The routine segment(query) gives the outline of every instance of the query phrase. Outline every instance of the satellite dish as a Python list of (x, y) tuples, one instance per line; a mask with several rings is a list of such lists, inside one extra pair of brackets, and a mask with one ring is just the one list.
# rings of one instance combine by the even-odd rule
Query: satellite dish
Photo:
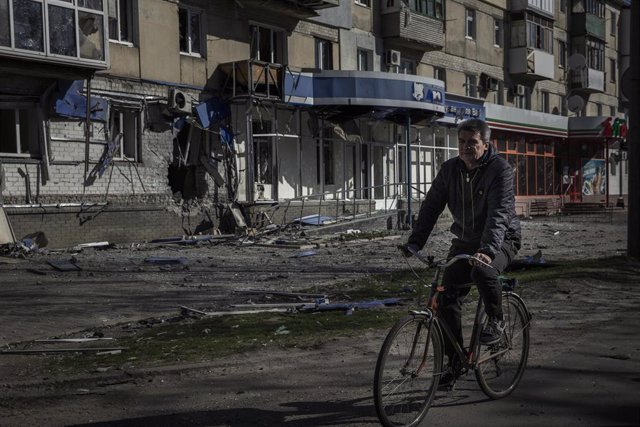
[(585, 56), (579, 53), (575, 53), (568, 58), (568, 65), (570, 69), (574, 70), (578, 70), (582, 69), (586, 67), (587, 63)]
[(573, 95), (567, 98), (567, 107), (571, 112), (576, 113), (580, 111), (584, 108), (585, 104), (585, 100), (579, 95)]

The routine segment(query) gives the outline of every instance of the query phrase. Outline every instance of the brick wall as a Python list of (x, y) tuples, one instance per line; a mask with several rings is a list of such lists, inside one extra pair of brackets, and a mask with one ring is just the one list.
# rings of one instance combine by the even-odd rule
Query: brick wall
[[(48, 248), (61, 248), (73, 246), (77, 244), (99, 241), (107, 241), (114, 243), (142, 242), (158, 238), (171, 237), (192, 234), (198, 225), (208, 218), (202, 210), (192, 212), (191, 216), (178, 214), (175, 209), (168, 209), (164, 206), (136, 206), (122, 207), (108, 205), (85, 208), (74, 207), (70, 208), (5, 208), (17, 239), (22, 239), (25, 235), (40, 231), (44, 232), (49, 242)], [(215, 218), (212, 212), (210, 217)]]

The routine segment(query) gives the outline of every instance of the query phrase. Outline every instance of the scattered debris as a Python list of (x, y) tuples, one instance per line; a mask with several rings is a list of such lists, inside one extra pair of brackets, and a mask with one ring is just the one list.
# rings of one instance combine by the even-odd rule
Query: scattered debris
[(274, 333), (274, 335), (283, 335), (290, 334), (290, 331), (283, 325), (281, 325)]
[(317, 254), (317, 252), (313, 250), (307, 250), (298, 253), (290, 257), (293, 258), (297, 258), (308, 257), (313, 256)]
[(56, 260), (47, 260), (47, 263), (59, 271), (65, 272), (72, 271), (80, 271), (81, 269), (79, 266), (75, 264), (74, 260), (69, 260), (60, 259)]
[(101, 242), (97, 242), (85, 243), (74, 246), (73, 249), (75, 251), (80, 251), (86, 248), (104, 249), (112, 246), (107, 241), (103, 241)]
[(322, 298), (327, 298), (327, 295), (323, 294), (302, 293), (292, 292), (274, 291), (266, 289), (249, 289), (245, 290), (234, 290), (234, 293), (249, 294), (265, 294), (296, 298), (315, 298), (313, 299)]
[(96, 354), (105, 354), (108, 352), (111, 354), (118, 354), (113, 352), (120, 352), (128, 348), (122, 347), (118, 347), (116, 348), (80, 348), (58, 349), (37, 349), (15, 350), (6, 350), (0, 351), (0, 354), (22, 354), (26, 355), (33, 354), (53, 353), (76, 352), (99, 352)]
[(90, 338), (64, 338), (50, 339), (34, 340), (34, 342), (41, 343), (78, 343), (95, 341), (102, 340), (113, 340), (113, 338), (107, 337), (94, 337)]
[(302, 225), (307, 225), (320, 226), (324, 225), (333, 224), (337, 222), (335, 218), (327, 216), (323, 216), (316, 214), (293, 219), (292, 223), (299, 223)]
[(145, 263), (165, 265), (168, 264), (179, 264), (186, 265), (188, 262), (187, 258), (183, 257), (179, 257), (157, 256), (153, 256), (145, 259), (144, 261)]
[(179, 306), (182, 312), (190, 312), (195, 313), (199, 315), (206, 316), (214, 316), (237, 315), (242, 315), (260, 313), (286, 313), (291, 311), (291, 309), (283, 308), (271, 308), (255, 310), (244, 310), (228, 311), (206, 312), (198, 310), (183, 306)]

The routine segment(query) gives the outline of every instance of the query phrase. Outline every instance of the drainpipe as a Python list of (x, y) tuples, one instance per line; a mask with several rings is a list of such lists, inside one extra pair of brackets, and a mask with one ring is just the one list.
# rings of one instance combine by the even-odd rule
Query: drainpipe
[[(628, 216), (628, 233), (627, 237), (628, 247), (628, 256), (640, 259), (640, 145), (640, 104), (638, 100), (640, 96), (640, 43), (631, 43), (631, 76), (630, 112), (628, 152), (628, 201), (629, 205)], [(631, 6), (631, 22), (640, 23), (640, 1), (632, 1)], [(640, 39), (640, 25), (631, 25), (631, 41)]]
[(90, 127), (91, 121), (90, 117), (91, 111), (91, 85), (92, 75), (87, 77), (86, 111), (86, 119), (85, 123), (86, 127), (85, 132), (85, 159), (84, 182), (85, 188), (88, 175), (89, 166), (90, 150)]
[(412, 188), (411, 163), (410, 133), (411, 120), (409, 114), (407, 113), (405, 128), (406, 159), (406, 187), (407, 201), (407, 216), (406, 223), (412, 228), (412, 212), (411, 205), (412, 193), (411, 186)]

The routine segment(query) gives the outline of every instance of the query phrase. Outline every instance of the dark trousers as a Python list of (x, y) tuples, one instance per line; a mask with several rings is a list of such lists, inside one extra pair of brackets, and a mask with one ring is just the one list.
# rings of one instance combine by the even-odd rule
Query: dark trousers
[[(472, 282), (476, 284), (484, 304), (486, 314), (491, 317), (496, 317), (502, 319), (502, 291), (498, 279), (499, 273), (489, 268), (472, 266), (464, 260), (460, 260), (452, 265), (444, 272), (443, 283), (445, 290), (441, 295), (439, 308), (443, 318), (455, 336), (462, 348), (463, 342), (461, 322), (461, 315), (462, 299), (470, 292), (470, 286), (461, 286)], [(501, 274), (515, 256), (515, 251), (507, 243), (491, 263)], [(449, 251), (449, 258), (462, 253), (472, 255), (477, 251), (477, 247), (466, 247), (454, 244)], [(445, 352), (449, 359), (450, 363), (454, 363), (453, 359), (456, 354), (453, 347), (449, 341), (445, 339)]]

